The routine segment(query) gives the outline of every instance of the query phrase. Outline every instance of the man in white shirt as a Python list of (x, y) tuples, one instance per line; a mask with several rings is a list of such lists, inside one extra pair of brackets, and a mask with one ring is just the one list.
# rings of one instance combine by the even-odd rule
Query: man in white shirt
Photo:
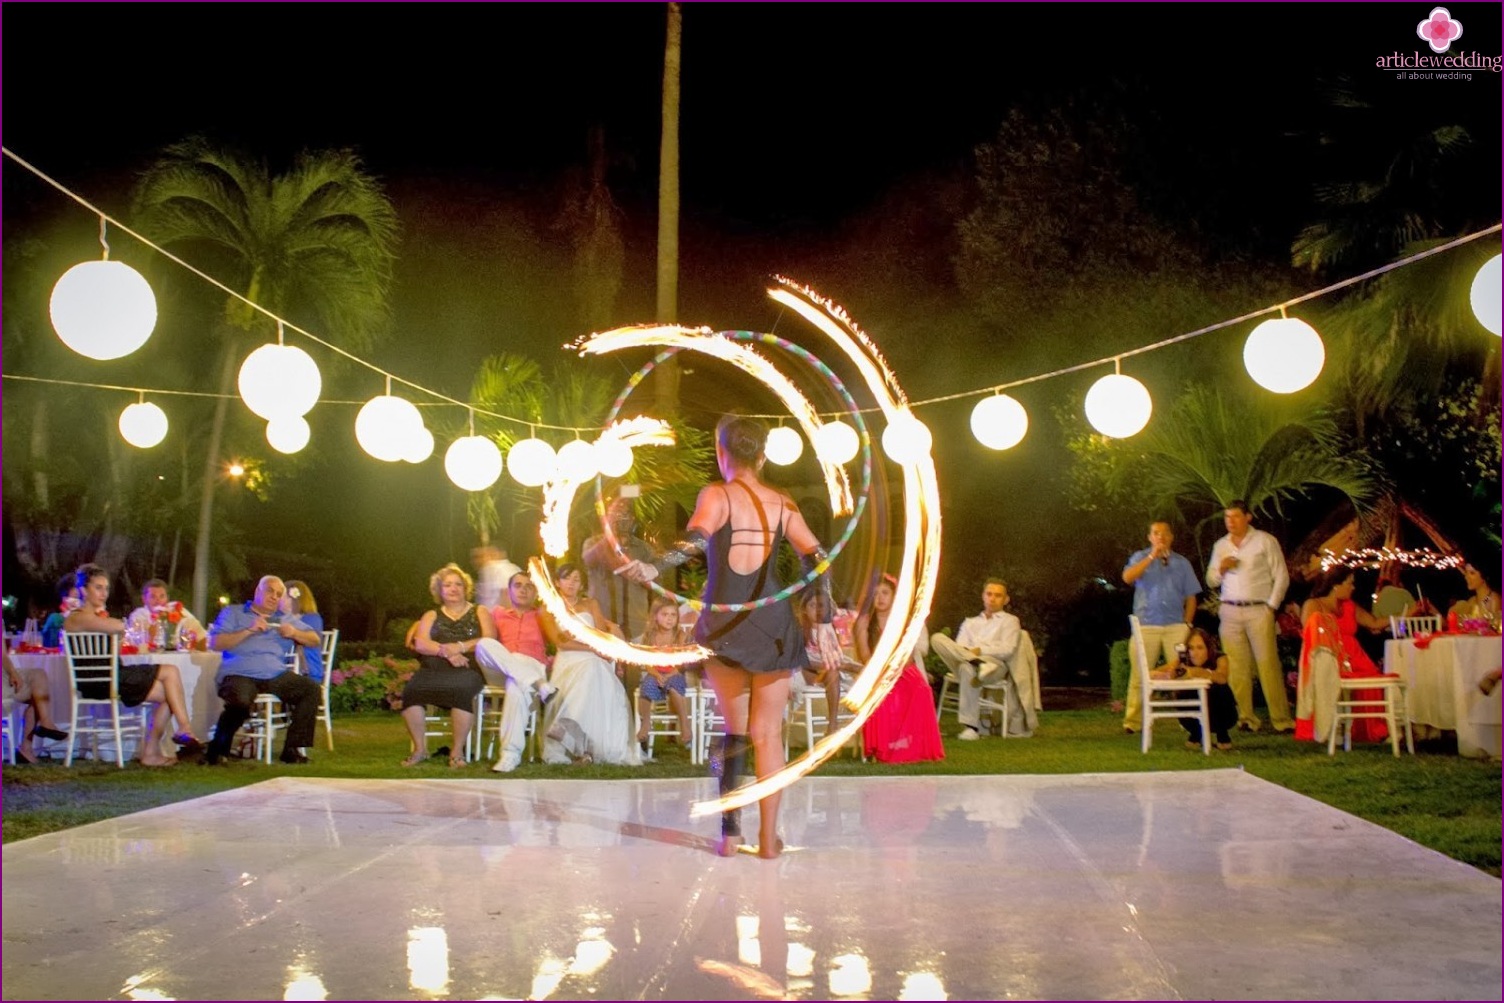
[(1206, 576), (1207, 586), (1221, 593), (1219, 638), (1230, 663), (1229, 683), (1237, 704), (1240, 730), (1257, 731), (1262, 725), (1254, 710), (1252, 695), (1252, 670), (1256, 664), (1272, 727), (1281, 733), (1294, 729), (1277, 649), (1275, 616), (1290, 582), (1280, 544), (1269, 534), (1252, 527), (1246, 501), (1233, 500), (1224, 509), (1224, 522), (1229, 534), (1219, 539), (1212, 550)]
[(940, 632), (932, 635), (931, 646), (959, 681), (959, 699), (958, 720), (963, 727), (957, 737), (965, 742), (979, 739), (980, 687), (1011, 677), (1020, 704), (1026, 709), (1034, 706), (1032, 674), (1026, 671), (1014, 672), (1013, 661), (1020, 648), (1021, 627), (1017, 617), (1003, 611), (1009, 600), (1006, 584), (999, 578), (988, 578), (982, 594), (983, 612), (964, 620), (955, 640)]
[(207, 632), (200, 622), (178, 602), (176, 610), (169, 599), (167, 583), (158, 577), (144, 582), (142, 594), (143, 605), (135, 609), (127, 619), (127, 625), (145, 637), (150, 638), (154, 615), (161, 614), (169, 616), (175, 612), (180, 616), (177, 621), (168, 620), (170, 636), (166, 639), (169, 646), (175, 646), (178, 637), (193, 638), (189, 647), (198, 650), (206, 650), (208, 641)]

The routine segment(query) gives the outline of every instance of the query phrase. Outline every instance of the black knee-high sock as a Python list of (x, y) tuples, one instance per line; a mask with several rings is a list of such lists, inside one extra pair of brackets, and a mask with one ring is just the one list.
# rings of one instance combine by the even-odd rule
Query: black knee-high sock
[[(710, 759), (711, 772), (719, 779), (720, 794), (724, 796), (739, 786), (741, 777), (746, 774), (748, 742), (746, 735), (727, 735), (716, 737), (712, 744)], [(740, 809), (722, 812), (722, 834), (726, 836), (740, 836)]]

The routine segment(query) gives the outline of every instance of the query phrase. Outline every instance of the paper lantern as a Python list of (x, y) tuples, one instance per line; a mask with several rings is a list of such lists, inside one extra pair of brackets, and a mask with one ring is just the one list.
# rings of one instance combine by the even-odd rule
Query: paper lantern
[(804, 445), (802, 438), (796, 429), (784, 426), (778, 426), (769, 430), (765, 445), (765, 454), (769, 462), (782, 466), (787, 466), (797, 461), (803, 453)]
[(254, 413), (267, 420), (305, 415), (317, 403), (321, 390), (321, 376), (317, 365), (309, 354), (298, 347), (275, 344), (265, 344), (252, 351), (243, 362), (239, 370), (238, 389), (245, 404)]
[(1311, 385), (1324, 367), (1324, 346), (1319, 334), (1308, 324), (1296, 318), (1279, 317), (1264, 321), (1254, 328), (1244, 345), (1244, 365), (1254, 381), (1265, 388), (1278, 393), (1293, 393)]
[(424, 426), (420, 425), (414, 430), (410, 430), (409, 439), (402, 455), (403, 460), (410, 463), (421, 463), (431, 456), (435, 448), (435, 441), (431, 431)]
[(411, 450), (423, 424), (417, 408), (405, 399), (390, 395), (382, 395), (373, 398), (363, 406), (357, 416), (355, 430), (358, 442), (365, 451), (376, 459), (393, 462), (403, 459)]
[(594, 448), (591, 444), (577, 439), (565, 444), (557, 453), (557, 471), (563, 477), (577, 481), (585, 481), (596, 476), (598, 469)]
[(127, 442), (140, 448), (149, 448), (159, 444), (164, 439), (168, 429), (168, 419), (160, 407), (151, 402), (142, 402), (129, 405), (121, 412), (118, 422), (120, 433)]
[(284, 454), (293, 454), (304, 448), (310, 440), (311, 434), (310, 426), (305, 418), (300, 415), (283, 415), (268, 421), (265, 434), (268, 442), (273, 448)]
[(622, 477), (631, 469), (634, 458), (632, 448), (616, 437), (602, 438), (594, 443), (595, 460), (599, 473), (608, 477)]
[(155, 298), (150, 286), (137, 270), (121, 262), (101, 260), (84, 262), (70, 268), (55, 284), (50, 301), (50, 313), (53, 326), (61, 340), (77, 353), (98, 360), (110, 360), (126, 356), (141, 347), (152, 333), (157, 317)]
[(983, 445), (995, 450), (1009, 449), (1021, 441), (1028, 429), (1028, 415), (1020, 403), (1008, 395), (997, 395), (980, 400), (971, 413), (970, 425), (974, 435)]
[(487, 437), (473, 435), (455, 439), (446, 452), (444, 462), (446, 473), (454, 484), (466, 491), (480, 491), (491, 487), (500, 476), (503, 465), (502, 455), (496, 444)]
[(1470, 300), (1473, 311), (1483, 327), (1496, 336), (1501, 336), (1501, 288), (1504, 281), (1501, 272), (1501, 255), (1495, 255), (1481, 266), (1471, 286)]
[(901, 464), (917, 462), (927, 455), (932, 445), (932, 436), (927, 426), (907, 412), (900, 412), (889, 424), (882, 434), (883, 449), (890, 458)]
[(1090, 388), (1085, 399), (1085, 412), (1089, 421), (1100, 433), (1111, 437), (1124, 438), (1134, 435), (1146, 426), (1152, 411), (1152, 402), (1149, 393), (1142, 383), (1131, 377), (1118, 374), (1111, 374), (1101, 378)]
[(839, 465), (850, 461), (857, 453), (860, 446), (859, 437), (853, 428), (840, 420), (824, 423), (816, 430), (814, 443), (816, 454), (822, 461)]
[(520, 484), (530, 487), (540, 486), (552, 478), (557, 464), (557, 458), (554, 448), (548, 443), (535, 437), (516, 442), (508, 452), (506, 463), (509, 474)]

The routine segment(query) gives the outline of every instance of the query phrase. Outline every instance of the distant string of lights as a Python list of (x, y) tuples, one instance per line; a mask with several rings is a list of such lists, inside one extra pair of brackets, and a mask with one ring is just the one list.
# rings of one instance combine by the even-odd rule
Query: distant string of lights
[[(321, 380), (316, 362), (301, 349), (283, 343), (288, 329), (382, 376), (386, 393), (362, 403), (354, 427), (363, 450), (380, 460), (422, 462), (432, 454), (435, 443), (416, 405), (391, 392), (394, 381), (442, 403), (467, 409), (471, 434), (456, 440), (446, 454), (446, 471), (456, 484), (469, 491), (488, 489), (504, 465), (493, 439), (473, 434), (475, 414), (529, 427), (531, 437), (515, 444), (505, 466), (521, 484), (537, 486), (548, 480), (556, 455), (553, 445), (535, 437), (539, 427), (579, 436), (600, 430), (548, 424), (482, 409), (391, 373), (285, 320), (116, 220), (5, 147), (0, 152), (99, 217), (103, 259), (74, 265), (55, 285), (50, 310), (59, 338), (80, 354), (105, 360), (127, 356), (146, 342), (156, 324), (156, 299), (145, 279), (127, 265), (110, 259), (106, 228), (110, 224), (277, 324), (277, 340), (254, 349), (241, 364), (237, 395), (267, 423), (267, 441), (280, 452), (298, 452), (310, 439), (305, 415), (320, 401)], [(1028, 415), (1022, 405), (1002, 391), (1112, 363), (1114, 371), (1094, 383), (1084, 399), (1087, 419), (1103, 435), (1127, 438), (1144, 428), (1152, 413), (1152, 400), (1142, 382), (1122, 372), (1122, 361), (1277, 312), (1254, 328), (1244, 345), (1244, 364), (1256, 382), (1277, 393), (1292, 393), (1313, 383), (1324, 367), (1325, 351), (1319, 334), (1306, 322), (1286, 316), (1287, 309), (1502, 231), (1495, 225), (1391, 263), (1243, 315), (1101, 358), (986, 387), (906, 403), (895, 441), (929, 440), (928, 431), (912, 414), (913, 408), (981, 396), (970, 417), (974, 436), (987, 447), (1001, 451), (1020, 442), (1028, 430)], [(121, 436), (141, 449), (154, 446), (167, 435), (167, 417), (146, 395), (231, 396), (201, 392), (52, 380), (56, 383), (133, 393), (140, 398), (120, 415)], [(1472, 306), (1484, 328), (1500, 335), (1500, 255), (1495, 255), (1480, 269), (1472, 285)], [(845, 463), (855, 454), (851, 427), (836, 418), (814, 428), (815, 453), (826, 462)], [(791, 443), (769, 453), (774, 462), (793, 462), (802, 450)], [(620, 442), (608, 436), (593, 445), (612, 454), (611, 467), (619, 467)], [(774, 292), (775, 301), (804, 310), (795, 297)], [(780, 276), (779, 285), (807, 295), (811, 292)], [(822, 299), (821, 306), (845, 317), (843, 308)], [(875, 351), (870, 339), (857, 328), (856, 337)], [(44, 381), (39, 377), (5, 374), (5, 378)]]
[(1337, 552), (1327, 549), (1322, 551), (1320, 561), (1321, 569), (1323, 573), (1335, 568), (1370, 569), (1385, 565), (1400, 564), (1410, 568), (1444, 570), (1462, 567), (1465, 561), (1459, 556), (1442, 554), (1428, 548), (1410, 550), (1386, 547), (1370, 548), (1352, 548)]

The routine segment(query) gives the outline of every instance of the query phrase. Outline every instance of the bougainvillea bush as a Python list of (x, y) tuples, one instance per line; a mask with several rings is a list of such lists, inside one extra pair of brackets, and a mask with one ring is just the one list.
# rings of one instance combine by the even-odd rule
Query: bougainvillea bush
[(401, 693), (406, 683), (418, 667), (417, 659), (403, 659), (387, 657), (351, 661), (341, 660), (330, 676), (330, 703), (332, 712), (345, 712), (384, 709), (401, 710)]

